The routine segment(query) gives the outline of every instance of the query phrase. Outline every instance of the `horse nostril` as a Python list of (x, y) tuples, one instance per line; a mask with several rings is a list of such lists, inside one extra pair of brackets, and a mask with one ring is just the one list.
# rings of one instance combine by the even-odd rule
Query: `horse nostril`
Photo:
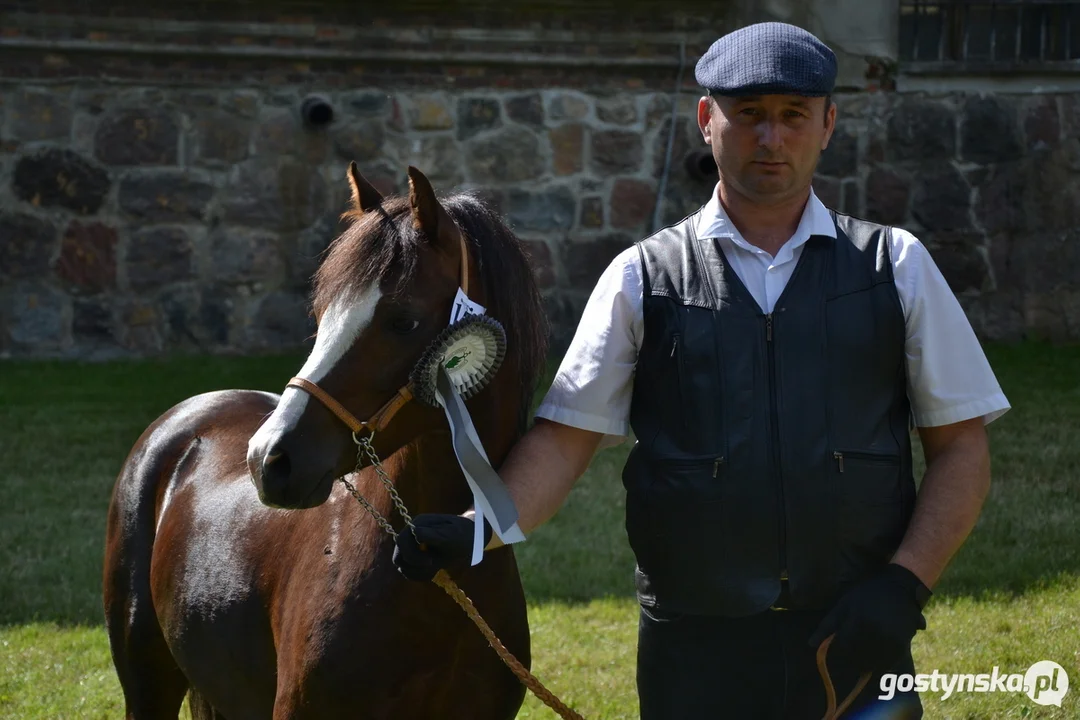
[(291, 471), (291, 462), (289, 457), (285, 452), (278, 450), (279, 451), (267, 453), (262, 465), (262, 474), (265, 482), (268, 481), (278, 484), (284, 483), (288, 481)]

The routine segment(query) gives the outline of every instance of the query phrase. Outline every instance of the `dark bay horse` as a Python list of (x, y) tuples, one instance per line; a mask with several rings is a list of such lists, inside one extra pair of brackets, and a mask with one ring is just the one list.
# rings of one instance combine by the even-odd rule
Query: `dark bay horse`
[[(435, 585), (401, 579), (390, 563), (392, 540), (335, 479), (345, 476), (401, 531), (402, 523), (370, 466), (360, 462), (350, 429), (305, 391), (289, 386), (281, 395), (243, 390), (213, 392), (185, 400), (163, 414), (138, 439), (119, 473), (109, 510), (104, 575), (104, 606), (110, 644), (130, 720), (176, 718), (186, 692), (195, 718), (307, 718), (511, 720), (523, 701), (524, 689), (458, 607)], [(542, 305), (523, 246), (496, 214), (467, 193), (438, 200), (426, 177), (410, 167), (408, 197), (383, 197), (351, 166), (349, 172), (352, 194), (351, 225), (332, 244), (315, 277), (313, 306), (318, 325), (313, 351), (297, 375), (316, 383), (357, 417), (368, 418), (409, 381), (410, 371), (429, 344), (447, 326), (463, 260), (473, 279), (468, 295), (506, 328), (506, 357), (492, 381), (466, 403), (492, 465), (497, 468), (524, 427), (545, 354), (547, 331)], [(408, 401), (374, 440), (374, 447), (411, 513), (465, 511), (473, 500), (451, 445), (449, 426), (443, 410)], [(524, 598), (512, 546), (489, 552), (478, 566), (456, 568), (451, 573), (508, 648), (528, 667), (531, 646)]]

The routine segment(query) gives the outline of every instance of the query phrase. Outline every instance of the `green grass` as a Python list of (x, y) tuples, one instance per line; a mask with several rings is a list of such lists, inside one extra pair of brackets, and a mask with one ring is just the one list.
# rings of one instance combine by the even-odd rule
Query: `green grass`
[[(102, 624), (100, 593), (105, 512), (115, 474), (136, 437), (154, 417), (179, 399), (213, 388), (244, 387), (277, 390), (301, 363), (298, 357), (200, 358), (87, 365), (63, 363), (0, 363), (0, 653), (0, 718), (120, 718), (124, 709)], [(1022, 695), (958, 694), (946, 701), (925, 694), (927, 718), (1080, 718), (1080, 441), (1080, 349), (1030, 344), (989, 347), (989, 356), (1015, 409), (991, 426), (994, 483), (978, 527), (944, 576), (928, 609), (929, 631), (918, 634), (915, 647), (918, 669), (945, 673), (1022, 672), (1035, 661), (1051, 658), (1065, 667), (1073, 684), (1062, 709), (1038, 706)], [(534, 641), (534, 671), (546, 685), (590, 719), (634, 718), (637, 710), (634, 686), (636, 616), (631, 577), (633, 562), (622, 527), (623, 499), (619, 474), (627, 447), (602, 452), (555, 519), (537, 532), (519, 549)], [(556, 716), (530, 696), (519, 717), (546, 720)]]

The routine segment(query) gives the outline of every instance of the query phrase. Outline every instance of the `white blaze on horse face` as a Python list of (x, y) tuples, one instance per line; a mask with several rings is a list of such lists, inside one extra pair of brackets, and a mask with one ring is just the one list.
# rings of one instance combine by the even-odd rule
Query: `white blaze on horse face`
[[(316, 336), (316, 343), (309, 357), (297, 375), (312, 382), (321, 383), (353, 345), (362, 332), (371, 322), (381, 294), (377, 282), (355, 300), (347, 303), (339, 299), (332, 302), (322, 316)], [(266, 449), (283, 429), (292, 425), (302, 414), (310, 397), (308, 393), (295, 387), (287, 387), (282, 394), (281, 399), (272, 416), (263, 424), (250, 441), (249, 447)]]
[(298, 375), (303, 378), (315, 383), (321, 382), (352, 346), (361, 333), (370, 323), (381, 295), (378, 285), (374, 284), (353, 302), (347, 304), (338, 299), (331, 303), (325, 312), (318, 328), (315, 347)]

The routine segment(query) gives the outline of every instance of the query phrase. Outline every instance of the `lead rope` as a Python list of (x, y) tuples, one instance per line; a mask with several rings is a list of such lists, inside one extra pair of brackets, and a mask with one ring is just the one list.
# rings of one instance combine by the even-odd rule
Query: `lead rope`
[[(480, 614), (471, 600), (456, 584), (445, 571), (440, 569), (431, 581), (441, 588), (458, 604), (477, 627), (491, 646), (506, 665), (532, 693), (565, 720), (584, 720), (583, 716), (567, 706), (550, 691), (506, 648)], [(817, 666), (826, 691), (827, 710), (823, 720), (838, 720), (864, 688), (870, 679), (871, 673), (864, 673), (853, 690), (838, 707), (835, 690), (826, 665), (826, 653), (835, 635), (830, 635), (820, 645), (817, 652)], [(370, 461), (380, 481), (388, 492), (395, 507), (415, 537), (415, 525), (392, 481), (383, 468), (381, 461), (372, 445), (373, 433), (360, 440), (354, 431), (352, 436), (357, 448), (357, 469), (365, 458)], [(388, 520), (343, 476), (341, 481), (351, 495), (360, 503), (382, 529), (396, 539), (398, 534)]]
[[(457, 585), (444, 570), (440, 569), (431, 581), (441, 588), (458, 604), (477, 627), (500, 658), (527, 688), (564, 720), (585, 720), (582, 716), (567, 706), (552, 693), (506, 648), (480, 614), (471, 600)], [(365, 456), (371, 462), (379, 479), (389, 493), (394, 505), (415, 537), (415, 526), (393, 483), (385, 471), (371, 443), (373, 434), (360, 439), (353, 432), (353, 439), (358, 447), (357, 468)], [(363, 506), (381, 528), (396, 539), (398, 534), (387, 520), (348, 480), (342, 477), (341, 481), (351, 495)]]
[(871, 672), (864, 672), (852, 691), (838, 707), (835, 689), (832, 682), (826, 666), (826, 657), (828, 649), (835, 636), (834, 634), (827, 637), (818, 648), (816, 656), (819, 673), (825, 686), (827, 706), (826, 713), (822, 720), (837, 720), (848, 708), (865, 687), (871, 678)]

